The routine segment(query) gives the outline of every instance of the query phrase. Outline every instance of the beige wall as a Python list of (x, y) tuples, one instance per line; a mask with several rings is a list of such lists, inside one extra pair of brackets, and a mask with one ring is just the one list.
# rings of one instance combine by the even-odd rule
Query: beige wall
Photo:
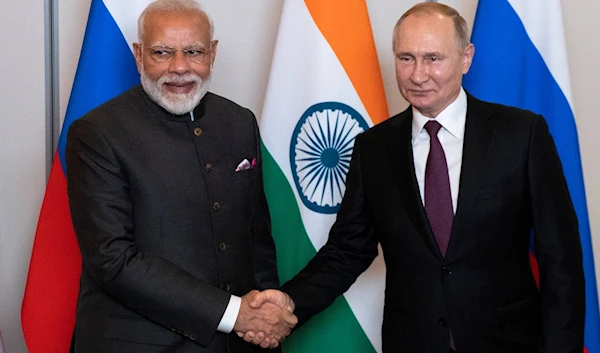
[(596, 269), (597, 277), (600, 273), (600, 154), (600, 139), (597, 135), (600, 131), (600, 119), (598, 115), (600, 104), (600, 91), (596, 85), (600, 80), (600, 71), (596, 66), (600, 59), (600, 44), (596, 27), (600, 13), (600, 3), (584, 1), (580, 2), (562, 1), (565, 24), (565, 33), (569, 58), (569, 64), (574, 110), (578, 130), (583, 166), (589, 216), (590, 220), (596, 260)]
[(46, 173), (45, 168), (45, 119), (44, 0), (1, 0), (0, 5), (0, 42), (3, 49), (0, 58), (0, 119), (2, 123), (0, 130), (0, 329), (7, 347), (7, 352), (14, 353), (24, 352), (20, 322), (20, 305), (27, 273), (31, 248), (39, 211), (45, 188)]
[[(26, 353), (20, 329), (19, 310), (34, 233), (44, 188), (44, 69), (43, 46), (43, 0), (1, 0), (0, 5), (0, 40), (5, 49), (0, 60), (0, 103), (3, 113), (3, 128), (0, 132), (0, 262), (0, 327), (8, 353)], [(220, 40), (219, 49), (213, 82), (214, 91), (247, 106), (260, 116), (282, 2), (271, 0), (204, 0), (205, 7), (213, 16), (216, 26), (215, 37)], [(600, 127), (600, 121), (595, 116), (600, 94), (594, 83), (600, 82), (600, 70), (594, 69), (600, 58), (600, 48), (593, 24), (600, 15), (600, 2), (563, 2), (574, 107), (579, 130), (590, 217), (598, 257), (600, 257), (600, 190), (600, 158), (594, 155), (600, 148), (600, 140), (595, 136)], [(395, 1), (367, 0), (390, 112), (396, 113), (405, 108), (406, 104), (397, 92), (390, 49), (391, 30), (397, 18), (416, 1), (400, 0)], [(90, 0), (64, 0), (59, 2), (61, 115), (64, 115), (78, 58)], [(448, 1), (443, 2), (457, 8), (471, 25), (475, 14), (476, 0)]]

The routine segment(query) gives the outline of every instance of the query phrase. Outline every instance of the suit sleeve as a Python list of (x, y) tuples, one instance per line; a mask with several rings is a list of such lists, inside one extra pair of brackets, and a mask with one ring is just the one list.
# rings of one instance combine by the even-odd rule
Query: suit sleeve
[(254, 168), (258, 169), (252, 224), (252, 237), (255, 247), (253, 256), (254, 260), (254, 274), (257, 289), (262, 290), (272, 288), (276, 288), (280, 285), (277, 271), (276, 252), (276, 248), (272, 236), (269, 210), (263, 186), (262, 157), (259, 131), (254, 115), (251, 113), (254, 125), (256, 148), (257, 164)]
[(368, 207), (363, 187), (360, 146), (361, 134), (356, 138), (349, 170), (346, 179), (346, 190), (335, 222), (330, 231), (328, 241), (301, 272), (282, 286), (282, 290), (290, 295), (296, 304), (295, 313), (299, 320), (299, 325), (326, 308), (340, 295), (347, 291), (361, 273), (365, 271), (378, 254), (377, 241), (374, 236)]
[(201, 281), (169, 261), (145, 252), (138, 248), (134, 235), (133, 205), (129, 196), (129, 182), (110, 145), (92, 122), (81, 119), (72, 124), (69, 131), (66, 152), (69, 199), (73, 223), (82, 256), (84, 270), (106, 293), (147, 318), (163, 326), (189, 335), (202, 345), (207, 345), (214, 334), (230, 298), (228, 293)]
[(542, 327), (540, 352), (549, 353), (579, 353), (583, 351), (583, 341), (585, 306), (585, 290), (581, 248), (576, 214), (569, 193), (557, 151), (544, 119), (540, 116), (533, 124), (530, 138), (529, 157), (529, 181), (531, 197), (534, 234), (534, 248), (540, 271), (540, 289), (542, 308)]

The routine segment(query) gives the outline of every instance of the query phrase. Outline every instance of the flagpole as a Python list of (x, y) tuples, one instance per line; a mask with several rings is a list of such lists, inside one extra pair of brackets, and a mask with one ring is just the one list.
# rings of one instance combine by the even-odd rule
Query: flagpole
[(58, 0), (44, 0), (44, 21), (45, 33), (44, 37), (45, 43), (45, 102), (46, 100), (45, 119), (46, 141), (45, 145), (46, 165), (46, 180), (48, 180), (54, 155), (57, 148), (60, 128), (59, 109), (59, 69), (58, 30)]

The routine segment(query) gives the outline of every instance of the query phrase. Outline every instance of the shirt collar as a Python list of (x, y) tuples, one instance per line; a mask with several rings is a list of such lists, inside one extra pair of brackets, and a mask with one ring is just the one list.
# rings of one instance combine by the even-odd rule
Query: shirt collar
[[(454, 101), (435, 117), (435, 120), (439, 122), (442, 126), (446, 130), (457, 139), (463, 139), (465, 127), (467, 106), (467, 96), (462, 86), (459, 95)], [(428, 121), (434, 119), (426, 117), (419, 112), (416, 108), (412, 107), (413, 118), (412, 125), (412, 140), (413, 144), (417, 137), (422, 131), (425, 125)]]

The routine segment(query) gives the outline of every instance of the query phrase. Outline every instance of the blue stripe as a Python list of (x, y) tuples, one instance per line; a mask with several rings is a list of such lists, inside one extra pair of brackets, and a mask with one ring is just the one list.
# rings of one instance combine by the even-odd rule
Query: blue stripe
[(521, 21), (514, 10), (506, 0), (483, 0), (478, 3), (472, 37), (476, 52), (472, 66), (464, 81), (464, 88), (480, 99), (518, 107), (530, 110), (544, 116), (548, 123), (563, 165), (567, 182), (579, 221), (579, 227), (584, 259), (584, 267), (586, 279), (586, 320), (585, 343), (591, 353), (600, 353), (600, 322), (592, 245), (576, 126), (572, 110), (562, 91), (552, 76), (543, 59), (529, 38)]
[(92, 0), (88, 21), (80, 57), (58, 146), (58, 151), (64, 171), (66, 171), (65, 152), (67, 131), (71, 123), (97, 106), (118, 95), (133, 86), (139, 83), (139, 76), (131, 50), (119, 28), (104, 4), (102, 0)]

